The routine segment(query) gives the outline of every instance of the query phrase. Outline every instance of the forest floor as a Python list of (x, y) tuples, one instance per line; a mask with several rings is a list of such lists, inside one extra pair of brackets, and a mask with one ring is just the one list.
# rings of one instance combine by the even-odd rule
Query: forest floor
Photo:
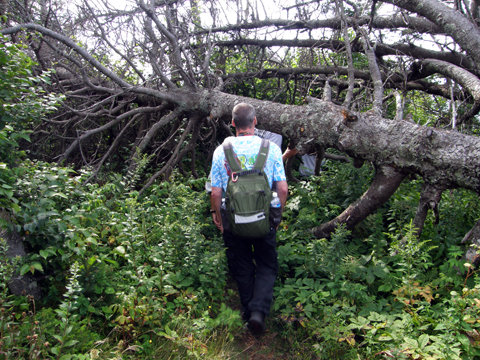
[[(227, 359), (232, 360), (270, 360), (274, 359), (291, 360), (314, 360), (311, 351), (301, 351), (301, 345), (296, 341), (297, 339), (291, 337), (287, 338), (283, 331), (281, 321), (272, 314), (266, 320), (266, 324), (267, 330), (261, 334), (252, 334), (248, 329), (246, 325), (234, 335), (234, 340), (229, 354)], [(235, 310), (240, 311), (241, 307), (235, 282), (230, 278), (227, 282), (227, 289), (231, 289), (235, 291), (233, 296), (227, 297), (226, 305)]]

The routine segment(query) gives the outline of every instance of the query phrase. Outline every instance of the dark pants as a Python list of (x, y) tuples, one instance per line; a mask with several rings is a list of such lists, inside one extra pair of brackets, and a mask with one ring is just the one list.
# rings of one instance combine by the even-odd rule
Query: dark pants
[(254, 239), (239, 237), (226, 232), (223, 235), (229, 269), (237, 283), (243, 313), (247, 320), (252, 311), (262, 311), (266, 317), (269, 313), (273, 297), (273, 289), (279, 267), (276, 248), (276, 229), (272, 229), (265, 237)]

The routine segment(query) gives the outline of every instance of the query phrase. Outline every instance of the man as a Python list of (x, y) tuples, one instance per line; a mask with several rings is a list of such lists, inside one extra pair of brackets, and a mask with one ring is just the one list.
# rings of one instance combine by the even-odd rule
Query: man
[[(265, 318), (269, 313), (273, 297), (273, 288), (279, 267), (276, 248), (276, 229), (272, 228), (266, 236), (258, 238), (241, 238), (223, 230), (220, 209), (223, 191), (225, 191), (231, 171), (225, 158), (223, 147), (219, 146), (214, 153), (212, 162), (211, 197), (211, 203), (214, 222), (223, 234), (228, 264), (230, 270), (237, 283), (242, 309), (242, 317), (247, 321), (251, 331), (258, 333), (265, 331)], [(235, 106), (232, 112), (232, 125), (236, 130), (236, 137), (232, 139), (233, 150), (240, 161), (243, 169), (248, 170), (252, 169), (262, 141), (260, 137), (254, 135), (255, 128), (257, 121), (254, 107), (246, 103), (240, 103)], [(282, 158), (281, 149), (276, 145), (270, 142), (270, 148), (264, 170), (267, 176), (270, 187), (276, 191), (281, 202), (282, 211), (285, 204), (288, 190)]]

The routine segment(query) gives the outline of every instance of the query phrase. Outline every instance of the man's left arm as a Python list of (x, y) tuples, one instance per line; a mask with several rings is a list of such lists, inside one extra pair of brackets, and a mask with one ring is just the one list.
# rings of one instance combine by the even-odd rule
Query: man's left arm
[(285, 171), (281, 151), (279, 147), (271, 144), (272, 148), (271, 147), (274, 164), (273, 167), (273, 180), (272, 189), (275, 189), (281, 202), (282, 212), (286, 202), (288, 191), (288, 185), (286, 179)]
[(288, 192), (288, 186), (287, 181), (277, 181), (275, 182), (274, 183), (274, 188), (275, 188), (279, 198), (281, 202), (282, 210), (283, 213), (283, 209), (286, 203)]

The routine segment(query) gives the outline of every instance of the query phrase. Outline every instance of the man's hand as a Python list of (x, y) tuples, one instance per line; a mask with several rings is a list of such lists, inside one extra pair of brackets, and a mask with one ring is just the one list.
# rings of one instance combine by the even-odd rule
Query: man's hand
[(285, 161), (290, 158), (295, 156), (298, 152), (296, 149), (293, 149), (287, 148), (283, 154), (282, 157), (282, 161)]
[(220, 220), (219, 219), (220, 216), (218, 214), (218, 217), (216, 212), (214, 212), (213, 214), (212, 212), (212, 217), (213, 221), (219, 230), (223, 233), (223, 227)]

